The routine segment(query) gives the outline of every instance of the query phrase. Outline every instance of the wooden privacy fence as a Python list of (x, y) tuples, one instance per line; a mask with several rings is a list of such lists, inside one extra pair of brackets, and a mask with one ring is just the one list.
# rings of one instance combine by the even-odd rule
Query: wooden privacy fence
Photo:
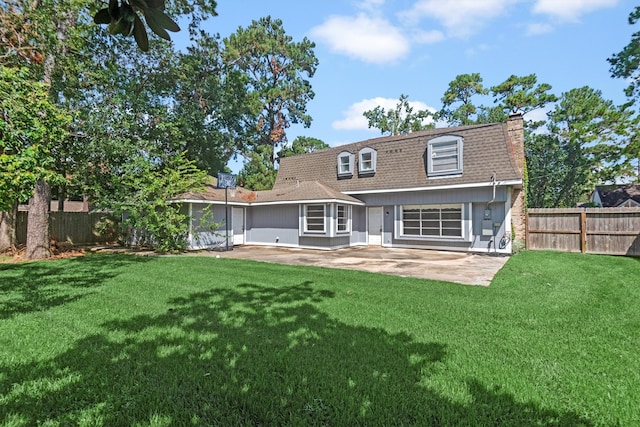
[(558, 209), (536, 209), (528, 209), (527, 218), (527, 230), (526, 243), (527, 249), (541, 249), (600, 254), (640, 256), (640, 208), (580, 208)]
[[(60, 243), (65, 242), (73, 244), (91, 244), (113, 242), (117, 240), (119, 233), (119, 228), (120, 224), (118, 219), (111, 215), (106, 213), (68, 212), (50, 212), (50, 229), (51, 239)], [(16, 239), (18, 244), (25, 244), (26, 240), (27, 220), (28, 212), (19, 211), (17, 216), (16, 231)]]

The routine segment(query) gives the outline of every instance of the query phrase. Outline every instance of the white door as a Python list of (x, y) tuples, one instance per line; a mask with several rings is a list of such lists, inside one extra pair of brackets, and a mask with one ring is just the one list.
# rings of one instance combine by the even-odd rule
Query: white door
[(368, 210), (368, 245), (382, 246), (383, 213), (383, 207), (369, 207)]
[(233, 245), (241, 245), (245, 243), (245, 238), (244, 233), (245, 229), (244, 225), (244, 208), (233, 207), (232, 212), (233, 238)]

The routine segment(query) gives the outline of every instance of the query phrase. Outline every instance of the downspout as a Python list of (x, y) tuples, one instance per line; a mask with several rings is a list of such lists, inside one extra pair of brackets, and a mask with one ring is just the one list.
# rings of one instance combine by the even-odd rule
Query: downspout
[(496, 191), (497, 179), (497, 175), (496, 171), (494, 171), (491, 178), (492, 186), (492, 198), (487, 204), (487, 209), (489, 209), (490, 205), (494, 203), (496, 199)]
[[(491, 177), (492, 189), (492, 198), (487, 204), (486, 210), (492, 211), (491, 210), (490, 206), (494, 203), (496, 199), (496, 195), (497, 175), (496, 171), (494, 171)], [(496, 241), (495, 231), (493, 225), (493, 216), (491, 212), (491, 224), (490, 224), (492, 232), (492, 236), (489, 242), (489, 251), (492, 242), (493, 243), (494, 249), (494, 253), (497, 252)]]

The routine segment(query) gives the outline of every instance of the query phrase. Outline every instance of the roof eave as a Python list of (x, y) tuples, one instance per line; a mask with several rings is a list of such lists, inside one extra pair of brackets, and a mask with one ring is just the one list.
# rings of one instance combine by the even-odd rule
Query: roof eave
[[(469, 188), (477, 188), (490, 187), (494, 185), (492, 182), (479, 182), (477, 183), (449, 184), (447, 185), (433, 185), (417, 187), (405, 187), (382, 189), (368, 189), (344, 191), (343, 193), (348, 195), (367, 194), (389, 193), (406, 192), (424, 191), (447, 190)], [(496, 186), (511, 186), (515, 188), (522, 189), (523, 187), (523, 180), (519, 178), (518, 179), (500, 180), (495, 183)]]

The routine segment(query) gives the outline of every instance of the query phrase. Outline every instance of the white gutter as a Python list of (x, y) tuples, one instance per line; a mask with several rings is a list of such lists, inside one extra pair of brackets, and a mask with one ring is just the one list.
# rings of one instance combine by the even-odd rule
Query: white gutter
[[(385, 189), (377, 190), (343, 191), (343, 194), (351, 195), (364, 194), (397, 193), (404, 192), (426, 191), (445, 190), (454, 189), (475, 188), (492, 187), (494, 184), (490, 182), (482, 182), (480, 183), (446, 185), (423, 187), (401, 188)], [(495, 181), (495, 186), (508, 186), (523, 185), (523, 179), (514, 179), (512, 180)]]
[[(356, 202), (339, 199), (312, 199), (308, 200), (301, 200), (279, 201), (262, 202), (240, 203), (229, 202), (228, 205), (241, 206), (251, 206), (274, 205), (308, 204), (317, 203), (336, 203), (349, 205), (364, 206), (364, 202)], [(217, 201), (198, 199), (178, 199), (176, 200), (170, 200), (169, 203), (193, 203), (204, 204), (225, 205), (224, 201)]]

